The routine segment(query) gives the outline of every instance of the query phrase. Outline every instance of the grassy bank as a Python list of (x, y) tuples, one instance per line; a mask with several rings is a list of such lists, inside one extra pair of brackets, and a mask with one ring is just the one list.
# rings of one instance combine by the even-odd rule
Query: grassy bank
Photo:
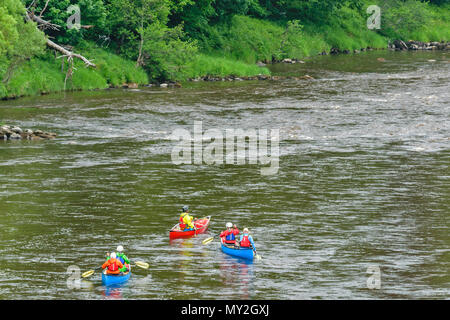
[[(0, 83), (0, 98), (12, 98), (58, 92), (63, 91), (103, 89), (110, 87), (119, 87), (125, 84), (134, 83), (140, 85), (149, 84), (149, 78), (144, 69), (136, 67), (136, 63), (100, 48), (91, 45), (83, 47), (83, 54), (88, 57), (92, 57), (97, 67), (87, 69), (81, 61), (75, 60), (73, 75), (66, 80), (66, 74), (69, 67), (67, 63), (62, 64), (61, 59), (55, 59), (54, 55), (49, 52), (42, 56), (36, 57), (22, 64), (15, 70), (10, 80), (6, 83)], [(261, 74), (270, 74), (268, 69), (240, 61), (222, 57), (197, 54), (183, 68), (183, 74), (173, 81), (182, 81), (207, 75), (222, 76), (234, 75), (239, 76), (251, 76)]]
[(58, 92), (65, 90), (82, 90), (103, 89), (112, 86), (119, 86), (125, 83), (133, 83), (144, 84), (148, 83), (148, 77), (144, 70), (135, 67), (135, 63), (99, 48), (92, 46), (83, 48), (83, 54), (94, 59), (97, 68), (86, 68), (82, 62), (75, 58), (74, 65), (75, 69), (72, 76), (66, 80), (66, 76), (69, 66), (66, 61), (63, 64), (61, 59), (56, 59), (53, 53), (47, 52), (43, 55), (35, 57), (17, 67), (8, 83), (0, 83), (0, 93), (3, 98), (9, 98), (46, 93)]
[[(388, 43), (396, 39), (405, 40), (415, 40), (427, 42), (436, 41), (448, 41), (450, 37), (450, 6), (439, 7), (414, 0), (408, 0), (404, 2), (397, 2), (393, 5), (387, 6), (385, 1), (378, 1), (382, 16), (380, 29), (373, 30), (367, 29), (367, 19), (369, 15), (363, 10), (358, 10), (343, 6), (336, 10), (335, 14), (327, 19), (326, 23), (313, 23), (309, 21), (302, 22), (297, 20), (285, 21), (265, 21), (246, 16), (235, 16), (228, 22), (217, 26), (209, 32), (208, 41), (203, 41), (203, 50), (209, 54), (221, 54), (230, 59), (243, 61), (250, 64), (259, 61), (281, 60), (285, 58), (294, 58), (299, 59), (330, 51), (331, 47), (341, 50), (358, 50), (362, 48), (387, 48)], [(365, 9), (372, 4), (378, 3), (371, 0), (361, 7)]]
[(197, 54), (186, 66), (186, 72), (185, 74), (187, 78), (196, 78), (208, 75), (223, 77), (228, 75), (241, 76), (251, 76), (261, 74), (270, 74), (269, 70), (263, 67), (259, 67), (254, 64), (248, 64), (242, 61), (218, 56), (214, 56), (202, 54)]

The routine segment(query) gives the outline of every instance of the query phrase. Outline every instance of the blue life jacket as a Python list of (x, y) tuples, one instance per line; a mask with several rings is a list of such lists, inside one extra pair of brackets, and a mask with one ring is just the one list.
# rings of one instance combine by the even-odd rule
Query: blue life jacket
[(230, 241), (235, 240), (235, 236), (234, 233), (231, 233), (227, 235), (225, 239), (226, 241)]
[(125, 262), (122, 256), (117, 255), (117, 258), (123, 265)]

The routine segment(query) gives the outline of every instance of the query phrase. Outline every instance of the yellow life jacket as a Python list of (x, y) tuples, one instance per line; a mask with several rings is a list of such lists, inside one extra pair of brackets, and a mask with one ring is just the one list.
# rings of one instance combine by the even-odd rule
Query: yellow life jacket
[(194, 226), (192, 222), (193, 218), (193, 217), (188, 214), (188, 212), (182, 212), (180, 216), (180, 221), (182, 218), (183, 223), (188, 227), (190, 228), (194, 228)]

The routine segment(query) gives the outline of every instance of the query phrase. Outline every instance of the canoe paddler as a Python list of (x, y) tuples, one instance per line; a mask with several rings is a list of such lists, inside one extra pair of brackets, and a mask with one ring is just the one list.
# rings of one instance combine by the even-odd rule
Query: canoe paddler
[(239, 231), (237, 227), (230, 222), (229, 221), (226, 225), (226, 228), (228, 228), (219, 235), (221, 236), (219, 237), (224, 238), (224, 242), (227, 244), (235, 244), (236, 236), (237, 235), (239, 234)]
[(189, 207), (186, 205), (182, 207), (182, 212), (180, 215), (180, 222), (179, 227), (180, 225), (180, 230), (185, 231), (196, 230), (196, 228), (193, 222), (193, 220), (197, 220), (190, 215), (189, 214)]
[(124, 249), (122, 245), (120, 245), (117, 247), (117, 251), (116, 255), (118, 260), (123, 264), (123, 268), (119, 269), (121, 273), (122, 272), (125, 272), (129, 270), (129, 266), (130, 262), (128, 258), (123, 252)]
[(256, 250), (254, 242), (251, 235), (249, 233), (249, 229), (244, 227), (243, 232), (240, 237), (239, 243), (240, 247), (244, 247), (249, 248), (249, 247), (253, 248), (254, 252)]
[(110, 254), (110, 258), (102, 265), (102, 269), (106, 269), (107, 267), (107, 274), (120, 274), (120, 269), (124, 267), (122, 263), (117, 259), (115, 251)]

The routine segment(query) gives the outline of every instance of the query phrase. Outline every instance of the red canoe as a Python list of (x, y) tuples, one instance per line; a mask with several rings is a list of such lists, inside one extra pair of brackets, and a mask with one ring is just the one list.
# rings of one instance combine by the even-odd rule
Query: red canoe
[(197, 229), (198, 230), (185, 231), (181, 231), (179, 227), (179, 223), (174, 226), (170, 231), (170, 239), (180, 238), (194, 236), (198, 234), (204, 233), (208, 228), (211, 216), (208, 216), (203, 218), (195, 220), (194, 224)]

